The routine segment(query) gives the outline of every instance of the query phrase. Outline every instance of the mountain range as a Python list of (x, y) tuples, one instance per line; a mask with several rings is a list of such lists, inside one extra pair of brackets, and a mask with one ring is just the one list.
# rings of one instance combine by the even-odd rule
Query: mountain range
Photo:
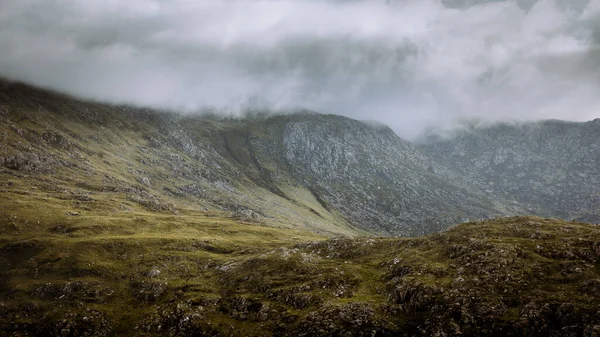
[(590, 336), (600, 335), (600, 228), (587, 222), (598, 222), (598, 155), (600, 120), (582, 123), (555, 121), (488, 125), (471, 122), (450, 131), (431, 131), (409, 143), (386, 126), (306, 111), (278, 115), (255, 112), (236, 118), (209, 114), (189, 115), (82, 100), (30, 86), (2, 81), (0, 85), (0, 335), (61, 336)]
[(186, 208), (227, 213), (231, 216), (271, 225), (305, 229), (325, 235), (345, 235), (414, 236), (435, 232), (450, 225), (471, 220), (513, 215), (534, 215), (595, 222), (600, 220), (599, 162), (600, 120), (583, 123), (556, 121), (483, 125), (472, 123), (445, 133), (430, 132), (413, 142), (401, 139), (388, 127), (337, 116), (305, 112), (281, 115), (254, 113), (238, 118), (209, 115), (187, 115), (84, 101), (20, 84), (4, 82), (0, 85), (0, 122), (1, 134), (0, 167), (4, 176), (11, 177), (26, 174), (63, 193), (73, 193), (89, 198), (98, 192), (124, 195), (126, 200), (113, 211), (123, 212), (134, 207), (171, 212)]

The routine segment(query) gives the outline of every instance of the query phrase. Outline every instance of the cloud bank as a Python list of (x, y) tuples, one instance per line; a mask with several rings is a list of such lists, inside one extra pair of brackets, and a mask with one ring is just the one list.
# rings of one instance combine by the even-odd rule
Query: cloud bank
[(514, 1), (428, 0), (103, 0), (1, 0), (0, 5), (0, 76), (102, 101), (126, 103), (191, 112), (209, 108), (228, 113), (240, 113), (249, 108), (277, 110), (306, 109), (387, 123), (403, 136), (411, 137), (427, 126), (448, 124), (457, 119), (474, 117), (493, 120), (555, 118), (573, 120), (587, 120), (600, 116), (600, 0), (518, 0)]

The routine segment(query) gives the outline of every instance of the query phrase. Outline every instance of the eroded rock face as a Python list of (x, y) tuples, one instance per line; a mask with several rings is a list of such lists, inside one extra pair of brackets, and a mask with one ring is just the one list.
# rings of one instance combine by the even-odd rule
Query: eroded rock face
[[(37, 174), (52, 174), (69, 184), (75, 180), (79, 187), (93, 191), (125, 193), (127, 200), (151, 211), (177, 212), (179, 202), (230, 213), (231, 218), (249, 222), (285, 223), (325, 233), (342, 234), (369, 233), (383, 235), (421, 235), (467, 219), (509, 214), (508, 210), (496, 208), (497, 200), (493, 200), (444, 167), (432, 164), (409, 143), (401, 139), (386, 127), (368, 125), (348, 118), (305, 113), (282, 116), (263, 116), (234, 119), (183, 116), (127, 107), (106, 106), (78, 101), (26, 87), (9, 85), (11, 114), (0, 120), (0, 138), (7, 146), (0, 149), (0, 163), (4, 169)], [(32, 110), (26, 103), (33, 98), (45, 112), (43, 116)]]
[(550, 121), (510, 125), (504, 124), (482, 127), (468, 127), (447, 136), (431, 135), (422, 141), (418, 146), (421, 151), (434, 161), (451, 169), (479, 184), (491, 194), (522, 204), (529, 213), (592, 222), (600, 222), (600, 192), (596, 187), (600, 182), (600, 119), (585, 123)]
[(57, 161), (51, 157), (46, 155), (40, 154), (32, 153), (24, 152), (26, 153), (21, 153), (8, 157), (0, 158), (0, 162), (7, 168), (15, 170), (24, 172), (43, 173), (49, 173), (54, 172)]
[(477, 218), (501, 213), (492, 205), (492, 200), (459, 177), (454, 176), (452, 172), (430, 161), (419, 153), (411, 144), (401, 139), (390, 128), (373, 126), (338, 116), (310, 116), (301, 120), (286, 123), (283, 135), (284, 154), (298, 179), (304, 182), (330, 207), (340, 210), (347, 216), (350, 222), (373, 233), (415, 235), (433, 231), (466, 218)]

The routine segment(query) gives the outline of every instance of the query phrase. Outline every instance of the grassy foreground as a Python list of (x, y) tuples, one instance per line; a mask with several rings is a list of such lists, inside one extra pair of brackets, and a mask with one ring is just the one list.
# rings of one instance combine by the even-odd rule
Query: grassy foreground
[(248, 336), (295, 335), (301, 336), (400, 335), (518, 335), (595, 336), (600, 333), (600, 228), (594, 225), (526, 217), (509, 218), (464, 224), (441, 233), (420, 238), (326, 238), (309, 232), (239, 221), (223, 213), (180, 209), (176, 212), (152, 212), (136, 206), (118, 193), (87, 195), (50, 193), (36, 185), (28, 185), (26, 177), (3, 175), (0, 197), (0, 335), (119, 336), (231, 335)]

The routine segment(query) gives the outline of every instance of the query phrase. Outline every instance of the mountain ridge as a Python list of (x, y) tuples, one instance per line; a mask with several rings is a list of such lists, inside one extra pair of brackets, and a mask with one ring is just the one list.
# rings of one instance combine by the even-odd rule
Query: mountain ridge
[(512, 199), (524, 204), (536, 214), (544, 216), (549, 215), (562, 218), (578, 219), (593, 222), (599, 222), (598, 211), (600, 204), (595, 188), (600, 181), (600, 173), (597, 168), (599, 143), (597, 137), (600, 133), (600, 119), (586, 122), (576, 122), (553, 120), (516, 124), (502, 124), (465, 129), (456, 131), (453, 137), (443, 138), (433, 135), (423, 141), (417, 146), (433, 160), (457, 171), (462, 175), (476, 181), (500, 196)]
[[(594, 336), (600, 333), (600, 226), (578, 222), (535, 217), (481, 218), (527, 212), (524, 196), (499, 183), (498, 190), (485, 191), (490, 175), (495, 176), (493, 141), (467, 134), (463, 144), (454, 139), (416, 144), (399, 139), (389, 128), (376, 128), (348, 118), (309, 114), (235, 119), (178, 115), (136, 108), (80, 101), (26, 86), (0, 86), (0, 323), (1, 335), (66, 336), (437, 336)], [(461, 167), (451, 161), (461, 148), (476, 149), (463, 161), (474, 167)], [(524, 168), (540, 176), (561, 165), (547, 168), (523, 161)], [(511, 153), (506, 160), (525, 156), (528, 152)], [(509, 129), (498, 134), (513, 139)], [(451, 226), (447, 225), (467, 221), (470, 216), (478, 220)], [(554, 133), (542, 132), (541, 139)]]
[[(0, 87), (0, 122), (5, 146), (0, 155), (0, 168), (9, 176), (17, 170), (55, 177), (57, 185), (72, 185), (69, 179), (79, 177), (75, 183), (90, 191), (124, 193), (130, 202), (125, 207), (142, 206), (170, 212), (188, 207), (227, 212), (275, 226), (310, 228), (319, 233), (331, 235), (373, 234), (378, 235), (421, 235), (441, 230), (449, 225), (475, 219), (528, 214), (598, 222), (600, 205), (592, 184), (586, 184), (586, 174), (599, 174), (591, 165), (600, 159), (592, 153), (582, 167), (547, 158), (545, 171), (532, 167), (513, 167), (501, 173), (502, 165), (490, 170), (488, 162), (518, 160), (529, 165), (537, 165), (539, 160), (529, 147), (561, 148), (559, 143), (579, 139), (575, 147), (585, 150), (587, 145), (600, 146), (593, 137), (600, 130), (584, 127), (591, 124), (571, 124), (586, 129), (590, 136), (584, 140), (573, 136), (551, 139), (557, 132), (547, 131), (535, 133), (535, 129), (565, 123), (549, 121), (519, 126), (500, 124), (484, 129), (477, 127), (457, 132), (454, 138), (431, 136), (419, 142), (411, 143), (399, 137), (388, 126), (374, 125), (335, 115), (323, 115), (312, 112), (272, 116), (256, 113), (240, 118), (213, 116), (187, 116), (145, 109), (83, 101), (25, 85), (5, 82)], [(551, 183), (545, 191), (543, 183), (549, 172), (557, 168), (566, 169), (566, 164), (573, 173), (583, 175), (573, 180), (575, 188)], [(577, 185), (585, 192), (578, 197), (592, 200), (579, 205), (558, 207), (559, 203), (575, 195)], [(533, 183), (523, 182), (522, 173), (535, 172)], [(494, 188), (489, 187), (496, 174), (502, 177)], [(566, 189), (561, 197), (551, 198), (562, 188)], [(521, 189), (514, 187), (514, 179), (520, 179)], [(525, 186), (532, 192), (538, 190), (534, 196), (528, 196)], [(523, 133), (515, 131), (524, 128), (532, 129)], [(505, 148), (496, 148), (505, 139)]]

